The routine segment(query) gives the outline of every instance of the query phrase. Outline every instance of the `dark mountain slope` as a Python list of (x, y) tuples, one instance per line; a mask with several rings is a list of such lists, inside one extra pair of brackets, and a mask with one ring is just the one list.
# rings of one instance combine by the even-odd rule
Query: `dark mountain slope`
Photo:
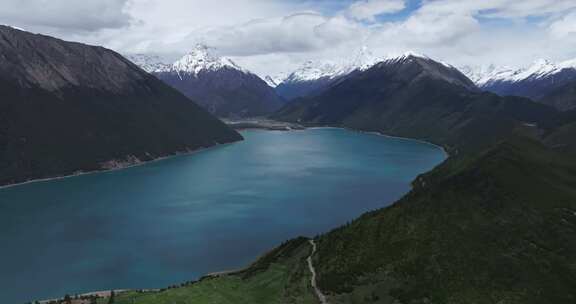
[(6, 184), (33, 179), (65, 175), (77, 172), (104, 169), (128, 163), (149, 160), (162, 156), (233, 141), (240, 140), (241, 136), (210, 115), (181, 94), (145, 72), (115, 52), (102, 48), (64, 41), (46, 36), (33, 34), (0, 25), (0, 169), (2, 173), (0, 184)]
[(323, 93), (315, 97), (294, 101), (272, 116), (277, 119), (308, 124), (333, 125), (368, 131), (380, 131), (390, 134), (427, 140), (452, 147), (474, 149), (492, 142), (509, 134), (519, 125), (523, 123), (546, 124), (557, 112), (551, 108), (531, 102), (530, 100), (516, 97), (500, 97), (494, 94), (479, 92), (469, 79), (455, 69), (425, 58), (408, 56), (400, 59), (383, 62), (364, 72), (357, 72), (331, 87)]
[(366, 214), (345, 227), (337, 229), (321, 237), (316, 261), (321, 288), (332, 295), (331, 303), (571, 303), (576, 301), (576, 214), (576, 159), (567, 157), (526, 139), (515, 139), (500, 144), (473, 158), (452, 159), (432, 172), (417, 179), (414, 190), (391, 207)]
[(256, 75), (238, 66), (229, 58), (217, 56), (211, 49), (203, 45), (197, 45), (193, 50), (171, 65), (156, 70), (152, 72), (155, 76), (197, 102), (211, 113), (217, 116), (230, 118), (259, 116), (267, 114), (279, 109), (283, 104), (282, 100), (266, 82)]
[(343, 76), (338, 76), (336, 77), (322, 77), (317, 79), (305, 81), (285, 81), (279, 84), (275, 89), (276, 92), (285, 99), (290, 101), (291, 100), (301, 97), (313, 96), (318, 94), (328, 87), (333, 83)]
[(563, 111), (576, 110), (576, 81), (572, 81), (561, 86), (557, 86), (554, 90), (548, 90), (544, 96), (539, 99), (539, 102), (552, 106)]
[(249, 74), (232, 68), (224, 67), (216, 71), (207, 70), (201, 71), (196, 75), (183, 73), (167, 72), (156, 72), (152, 74), (171, 86), (194, 100), (198, 100), (200, 105), (213, 114), (220, 117), (236, 118), (237, 117), (250, 117), (266, 115), (278, 109), (283, 105), (282, 101), (276, 94), (272, 88), (267, 85), (264, 81), (254, 74)]
[(559, 151), (576, 154), (576, 110), (571, 111), (562, 112), (549, 129), (543, 136), (543, 141), (549, 146)]
[(510, 95), (527, 97), (536, 100), (542, 100), (544, 103), (544, 97), (569, 83), (573, 82), (576, 78), (576, 69), (572, 68), (566, 68), (544, 76), (534, 76), (534, 75), (518, 81), (504, 80), (499, 80), (490, 82), (481, 87), (483, 89), (503, 96)]

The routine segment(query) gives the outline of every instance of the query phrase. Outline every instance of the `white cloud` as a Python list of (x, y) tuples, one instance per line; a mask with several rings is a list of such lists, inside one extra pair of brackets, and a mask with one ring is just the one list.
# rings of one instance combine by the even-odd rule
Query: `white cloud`
[(2, 0), (0, 3), (0, 18), (3, 22), (27, 28), (32, 27), (66, 29), (73, 31), (96, 31), (105, 28), (118, 28), (128, 26), (132, 19), (126, 12), (128, 0), (43, 0)]
[(363, 0), (352, 3), (345, 13), (348, 16), (354, 19), (359, 20), (364, 20), (373, 21), (376, 16), (388, 13), (394, 13), (403, 10), (405, 6), (404, 0)]
[(573, 12), (562, 17), (555, 21), (550, 24), (549, 29), (550, 34), (555, 38), (560, 39), (565, 38), (571, 34), (576, 34), (576, 12)]
[(520, 1), (504, 0), (489, 0), (485, 1), (477, 1), (480, 2), (484, 2), (483, 7), (488, 11), (484, 12), (485, 16), (495, 18), (522, 18), (530, 16), (541, 16), (553, 14), (563, 13), (567, 10), (573, 9), (576, 7), (576, 3), (572, 0), (524, 0)]
[[(548, 58), (553, 60), (576, 56), (572, 46), (576, 43), (573, 39), (556, 40), (552, 41), (551, 32), (558, 36), (574, 30), (575, 18), (570, 15), (550, 25), (551, 30), (546, 30), (545, 25), (566, 13), (576, 9), (576, 1), (552, 0), (492, 0), (472, 1), (450, 0), (436, 0), (432, 1), (424, 1), (421, 7), (403, 21), (382, 24), (373, 30), (370, 39), (374, 48), (379, 48), (381, 53), (411, 50), (456, 64), (481, 64), (492, 63), (512, 65), (520, 65), (525, 64), (539, 57)], [(529, 16), (539, 21), (528, 21)]]
[[(185, 52), (197, 42), (205, 42), (260, 74), (271, 74), (288, 69), (309, 58), (333, 59), (348, 55), (366, 44), (378, 55), (413, 50), (454, 64), (471, 63), (503, 62), (514, 65), (540, 57), (561, 60), (576, 56), (576, 0), (423, 0), (417, 8), (407, 8), (403, 0), (320, 1), (314, 0), (41, 0), (0, 0), (0, 22), (70, 40), (102, 45), (124, 53), (149, 52), (163, 54), (173, 59)], [(386, 22), (388, 14), (395, 17)]]
[(534, 16), (542, 16), (566, 12), (567, 10), (576, 8), (576, 2), (572, 0), (524, 0), (520, 1), (516, 0), (492, 0), (472, 1), (450, 0), (429, 0), (424, 2), (420, 12), (438, 13), (439, 12), (458, 14), (464, 13), (486, 18), (524, 18)]
[(434, 45), (438, 44), (453, 43), (457, 40), (479, 29), (480, 26), (477, 20), (469, 13), (455, 13), (448, 11), (440, 11), (424, 12), (417, 13), (409, 18), (404, 22), (398, 25), (393, 32), (403, 40), (416, 44), (430, 44)]
[(361, 26), (342, 17), (326, 17), (317, 13), (300, 13), (279, 18), (261, 19), (234, 26), (211, 28), (205, 31), (193, 32), (186, 40), (206, 43), (230, 55), (257, 55), (273, 53), (287, 53), (310, 52), (329, 47), (337, 47), (342, 44), (348, 44), (356, 42), (360, 39), (364, 30)]

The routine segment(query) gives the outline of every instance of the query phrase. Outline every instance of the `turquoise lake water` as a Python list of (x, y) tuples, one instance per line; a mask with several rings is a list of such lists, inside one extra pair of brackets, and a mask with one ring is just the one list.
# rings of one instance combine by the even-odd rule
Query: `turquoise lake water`
[(419, 174), (431, 169), (445, 159), (444, 151), (435, 146), (415, 141), (360, 133), (339, 129), (310, 129), (290, 132), (253, 130), (243, 132), (245, 141), (127, 169), (23, 185), (0, 190), (0, 303), (10, 304), (98, 290), (144, 288), (157, 288), (194, 279), (206, 273), (242, 267), (281, 242), (300, 235), (313, 236), (343, 224), (366, 211), (389, 205), (409, 190), (411, 181)]

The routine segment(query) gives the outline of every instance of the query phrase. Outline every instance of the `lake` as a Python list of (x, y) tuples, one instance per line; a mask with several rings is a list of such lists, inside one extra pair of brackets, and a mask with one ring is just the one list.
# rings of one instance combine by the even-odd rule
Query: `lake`
[(410, 189), (410, 183), (418, 174), (428, 171), (447, 157), (440, 148), (422, 142), (328, 128), (289, 132), (256, 130), (243, 131), (244, 141), (126, 169), (21, 185), (0, 190), (0, 303), (9, 304), (99, 290), (117, 289), (158, 288), (194, 279), (206, 273), (242, 267), (283, 241), (300, 235), (311, 236), (327, 231), (355, 218), (364, 212), (391, 204)]

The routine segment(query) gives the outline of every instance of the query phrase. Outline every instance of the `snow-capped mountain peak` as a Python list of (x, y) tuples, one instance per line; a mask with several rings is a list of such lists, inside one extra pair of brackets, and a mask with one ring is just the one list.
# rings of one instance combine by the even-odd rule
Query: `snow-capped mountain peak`
[(287, 77), (283, 81), (290, 82), (310, 81), (327, 78), (328, 79), (333, 78), (350, 73), (356, 70), (365, 70), (373, 66), (380, 61), (367, 47), (362, 47), (356, 54), (347, 59), (342, 59), (338, 61), (323, 60), (317, 61), (309, 60), (305, 62), (296, 70)]
[(229, 58), (216, 55), (215, 50), (204, 45), (198, 44), (188, 53), (172, 64), (169, 68), (170, 71), (181, 73), (197, 74), (201, 71), (206, 70), (215, 71), (224, 68), (230, 68), (243, 71), (245, 71)]
[(373, 66), (381, 60), (374, 55), (368, 47), (364, 46), (352, 57), (352, 60), (343, 64), (344, 70), (345, 72), (349, 72), (357, 69), (360, 70), (365, 70)]
[(287, 78), (287, 75), (284, 73), (280, 73), (279, 75), (273, 76), (268, 75), (263, 78), (264, 81), (271, 87), (275, 88)]
[(338, 65), (333, 62), (329, 61), (319, 61), (317, 62), (309, 60), (300, 65), (302, 66), (292, 73), (287, 77), (286, 81), (307, 81), (314, 80), (327, 77), (328, 78), (332, 78), (338, 74)]
[(157, 55), (139, 54), (133, 54), (131, 55), (127, 55), (126, 58), (147, 72), (150, 73), (165, 69), (170, 65), (165, 63), (163, 59)]
[(520, 71), (514, 68), (506, 67), (502, 67), (491, 64), (490, 65), (468, 66), (463, 66), (458, 69), (476, 84), (481, 87), (486, 84), (490, 82), (505, 79), (510, 79)]
[(553, 63), (547, 60), (543, 59), (538, 59), (528, 68), (521, 71), (512, 77), (512, 81), (518, 81), (529, 78), (539, 78), (545, 76), (558, 70), (558, 67)]
[(562, 62), (558, 64), (558, 67), (563, 68), (571, 68), (576, 69), (576, 59), (571, 59)]
[(410, 57), (414, 57), (426, 59), (429, 59), (429, 57), (425, 55), (412, 51), (409, 50), (402, 53), (393, 53), (386, 55), (383, 59), (383, 61), (402, 60), (403, 60)]

